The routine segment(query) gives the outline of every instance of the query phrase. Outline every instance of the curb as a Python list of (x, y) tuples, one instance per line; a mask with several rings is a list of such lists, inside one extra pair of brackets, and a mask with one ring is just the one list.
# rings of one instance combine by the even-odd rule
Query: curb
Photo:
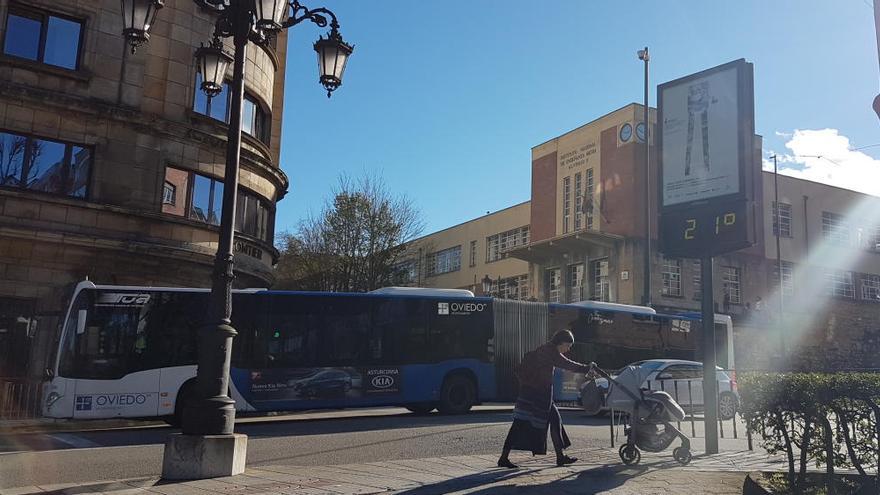
[(122, 428), (167, 426), (167, 423), (160, 421), (148, 421), (123, 419), (117, 420), (94, 420), (78, 421), (47, 419), (39, 419), (35, 420), (0, 420), (0, 435), (42, 433), (50, 432), (54, 433), (110, 430)]

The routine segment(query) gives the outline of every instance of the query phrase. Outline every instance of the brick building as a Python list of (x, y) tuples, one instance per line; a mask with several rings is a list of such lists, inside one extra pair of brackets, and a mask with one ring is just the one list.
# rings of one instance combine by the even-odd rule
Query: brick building
[[(483, 294), (483, 279), (491, 280), (490, 295), (564, 303), (590, 299), (632, 304), (643, 304), (645, 219), (643, 107), (633, 103), (532, 148), (531, 200), (417, 239), (410, 244), (412, 282), (435, 287), (464, 288)], [(717, 310), (735, 318), (739, 367), (773, 368), (783, 342), (795, 352), (794, 366), (827, 367), (880, 367), (880, 198), (787, 176), (779, 176), (780, 232), (782, 287), (779, 283), (774, 217), (774, 174), (760, 171), (756, 176), (757, 244), (753, 247), (715, 258), (714, 295)], [(651, 305), (662, 311), (700, 311), (701, 289), (699, 260), (664, 257), (657, 249), (655, 217), (651, 258)], [(756, 137), (753, 165), (758, 171), (761, 167), (760, 136)], [(652, 187), (652, 212), (657, 213), (656, 187)]]
[[(58, 321), (73, 284), (87, 277), (97, 283), (167, 286), (208, 286), (217, 240), (224, 171), (228, 91), (210, 100), (198, 87), (200, 82), (193, 54), (200, 43), (211, 40), (215, 16), (192, 0), (166, 0), (152, 29), (149, 43), (132, 54), (124, 41), (119, 0), (0, 0), (0, 339), (0, 376), (38, 376), (55, 340)], [(269, 47), (250, 46), (245, 69), (244, 128), (235, 249), (238, 286), (266, 286), (273, 281), (272, 267), (278, 255), (273, 245), (275, 203), (284, 196), (289, 183), (279, 164), (286, 35), (282, 32)]]

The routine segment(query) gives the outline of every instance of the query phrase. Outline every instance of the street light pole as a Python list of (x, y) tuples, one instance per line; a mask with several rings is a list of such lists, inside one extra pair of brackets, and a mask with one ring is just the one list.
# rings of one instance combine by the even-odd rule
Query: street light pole
[[(321, 27), (327, 27), (329, 15), (331, 29), (326, 38), (321, 37), (313, 44), (318, 56), (321, 83), (329, 95), (341, 85), (345, 67), (354, 47), (343, 41), (335, 14), (324, 8), (308, 9), (295, 0), (193, 0), (196, 4), (217, 14), (213, 40), (195, 51), (203, 81), (201, 87), (210, 98), (219, 95), (224, 87), (229, 63), (233, 65), (232, 79), (228, 84), (230, 91), (230, 118), (228, 123), (223, 198), (218, 247), (214, 262), (209, 308), (205, 324), (200, 330), (195, 396), (193, 403), (183, 404), (183, 435), (169, 439), (163, 464), (163, 477), (192, 479), (237, 474), (243, 471), (247, 440), (241, 435), (233, 435), (236, 403), (228, 395), (232, 339), (237, 334), (231, 323), (234, 270), (232, 249), (235, 229), (235, 214), (239, 172), (244, 94), (244, 66), (248, 42), (265, 45), (276, 32), (308, 20)], [(149, 40), (149, 30), (166, 0), (122, 0), (123, 32), (133, 51)], [(221, 38), (232, 37), (234, 52), (231, 56), (225, 52)]]
[(244, 65), (250, 29), (250, 20), (241, 2), (232, 2), (229, 16), (234, 46), (233, 65), (233, 75), (229, 84), (231, 93), (221, 218), (218, 248), (214, 263), (207, 324), (201, 330), (202, 339), (198, 354), (198, 366), (196, 392), (199, 400), (184, 410), (182, 430), (185, 435), (227, 435), (233, 433), (235, 416), (234, 400), (227, 395), (230, 366), (232, 340), (237, 334), (231, 323), (232, 300), (231, 293), (234, 276), (234, 256), (232, 252), (241, 144), (241, 114), (243, 98)]
[(645, 165), (645, 186), (644, 190), (645, 210), (645, 237), (644, 274), (643, 305), (650, 306), (651, 302), (651, 253), (652, 249), (651, 234), (652, 227), (651, 216), (651, 202), (650, 145), (649, 106), (649, 65), (650, 57), (647, 45), (643, 50), (638, 50), (638, 56), (640, 60), (644, 61), (644, 119)]

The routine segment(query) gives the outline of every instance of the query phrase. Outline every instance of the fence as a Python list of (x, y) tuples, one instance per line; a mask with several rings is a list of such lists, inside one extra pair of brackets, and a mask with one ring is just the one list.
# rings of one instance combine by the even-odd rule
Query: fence
[(33, 381), (0, 379), (0, 420), (14, 420), (38, 418), (41, 414), (41, 408), (43, 383)]

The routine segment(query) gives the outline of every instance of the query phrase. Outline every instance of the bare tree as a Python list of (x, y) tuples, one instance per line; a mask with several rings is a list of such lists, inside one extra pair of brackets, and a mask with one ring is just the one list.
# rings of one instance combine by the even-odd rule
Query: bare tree
[(0, 185), (18, 185), (20, 178), (22, 165), (23, 165), (26, 142), (26, 137), (11, 135), (9, 140), (0, 138)]
[(278, 265), (276, 287), (288, 289), (359, 292), (402, 283), (407, 271), (405, 243), (415, 238), (423, 229), (420, 213), (408, 197), (391, 195), (380, 176), (367, 174), (357, 179), (344, 175), (340, 177), (338, 185), (320, 213), (303, 221), (295, 233), (282, 234), (278, 249), (282, 252)]

